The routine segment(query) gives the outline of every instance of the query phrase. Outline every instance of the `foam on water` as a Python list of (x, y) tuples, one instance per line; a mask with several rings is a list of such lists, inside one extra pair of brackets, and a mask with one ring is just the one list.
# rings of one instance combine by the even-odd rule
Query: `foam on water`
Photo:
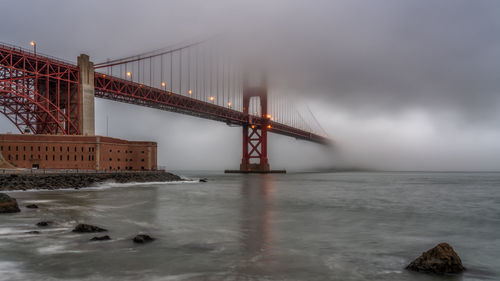
[(37, 250), (39, 254), (46, 255), (56, 254), (67, 253), (82, 253), (86, 251), (80, 250), (67, 250), (67, 246), (63, 244), (58, 244), (60, 245), (52, 245), (38, 248)]
[(24, 280), (26, 280), (21, 268), (22, 263), (4, 261), (0, 261), (0, 281)]
[(403, 272), (399, 270), (384, 270), (379, 273), (384, 274), (400, 274)]
[(23, 203), (26, 204), (35, 204), (50, 203), (58, 201), (56, 200), (50, 200), (44, 199), (46, 200), (38, 199), (35, 199), (31, 200), (23, 200)]
[(0, 235), (3, 235), (15, 233), (17, 232), (14, 228), (6, 227), (2, 227), (4, 228), (0, 228)]
[(199, 181), (193, 180), (183, 180), (181, 181), (170, 181), (166, 182), (162, 181), (144, 182), (133, 182), (125, 183), (109, 182), (100, 184), (98, 185), (99, 186), (86, 188), (87, 189), (101, 189), (117, 187), (124, 187), (143, 186), (160, 185), (181, 184), (190, 184), (199, 183)]

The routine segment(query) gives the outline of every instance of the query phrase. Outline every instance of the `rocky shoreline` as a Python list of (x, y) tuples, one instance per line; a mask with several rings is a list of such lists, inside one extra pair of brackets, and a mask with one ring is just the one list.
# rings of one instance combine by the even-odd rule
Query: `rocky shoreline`
[(40, 174), (4, 174), (0, 175), (0, 191), (24, 190), (37, 189), (45, 189), (50, 190), (68, 188), (81, 188), (90, 187), (100, 183), (109, 182), (125, 183), (134, 182), (160, 182), (179, 181), (183, 180), (181, 177), (164, 171), (142, 171), (140, 172), (99, 173), (62, 173)]

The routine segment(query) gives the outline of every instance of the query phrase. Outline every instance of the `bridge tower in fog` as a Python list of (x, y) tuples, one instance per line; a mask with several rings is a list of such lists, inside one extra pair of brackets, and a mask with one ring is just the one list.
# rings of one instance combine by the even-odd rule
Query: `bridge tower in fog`
[[(243, 86), (243, 113), (249, 116), (249, 123), (242, 126), (243, 136), (242, 138), (243, 142), (242, 161), (240, 165), (240, 172), (270, 172), (270, 167), (267, 155), (267, 132), (271, 127), (270, 123), (265, 121), (270, 119), (267, 109), (267, 78), (263, 75), (259, 86), (250, 86), (249, 84), (248, 77), (244, 77)], [(264, 121), (259, 124), (254, 124), (251, 113), (249, 115), (250, 100), (252, 97), (260, 99), (260, 111)]]

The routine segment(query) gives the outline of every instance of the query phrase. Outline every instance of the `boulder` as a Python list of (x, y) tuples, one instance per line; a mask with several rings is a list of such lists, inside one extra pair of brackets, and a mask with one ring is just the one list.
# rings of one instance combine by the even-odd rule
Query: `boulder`
[(11, 197), (6, 194), (2, 193), (0, 193), (0, 213), (11, 213), (20, 212), (20, 210), (18, 206), (17, 201), (16, 199)]
[(51, 221), (41, 221), (36, 224), (36, 225), (40, 227), (46, 227), (54, 223)]
[(201, 178), (203, 179), (199, 179), (199, 182), (204, 182), (204, 183), (208, 181), (206, 178)]
[(106, 235), (102, 236), (96, 236), (90, 239), (90, 241), (102, 241), (111, 240), (110, 236)]
[(26, 205), (26, 208), (33, 209), (37, 209), (38, 207), (38, 205), (34, 204), (33, 204)]
[(72, 231), (72, 232), (81, 233), (87, 233), (102, 232), (106, 232), (107, 230), (96, 226), (85, 224), (78, 224)]
[(141, 244), (151, 242), (155, 240), (156, 239), (149, 236), (150, 235), (143, 234), (139, 234), (133, 238), (133, 242)]
[(419, 257), (409, 264), (406, 269), (419, 272), (425, 272), (439, 274), (454, 274), (459, 273), (465, 270), (460, 258), (458, 255), (450, 245), (446, 243), (441, 243), (433, 248), (425, 252)]

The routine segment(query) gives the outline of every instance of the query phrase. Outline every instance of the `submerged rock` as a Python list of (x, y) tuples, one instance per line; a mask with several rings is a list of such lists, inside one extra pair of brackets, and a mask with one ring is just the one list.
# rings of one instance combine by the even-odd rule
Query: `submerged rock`
[(40, 231), (29, 231), (27, 232), (25, 233), (27, 234), (40, 234)]
[(26, 208), (33, 209), (37, 209), (38, 207), (38, 205), (34, 204), (33, 204), (26, 205)]
[(16, 199), (11, 197), (6, 194), (2, 193), (0, 193), (0, 213), (11, 213), (20, 212), (20, 210), (18, 206), (17, 201)]
[(111, 240), (110, 236), (106, 235), (102, 236), (96, 236), (90, 239), (90, 241), (102, 241)]
[(151, 242), (155, 240), (156, 239), (149, 236), (150, 235), (143, 234), (139, 234), (133, 238), (133, 242), (141, 244)]
[(203, 178), (198, 181), (200, 182), (205, 182), (209, 181), (205, 178)]
[(40, 227), (46, 227), (54, 223), (51, 221), (41, 221), (36, 224), (36, 225)]
[(87, 233), (100, 232), (104, 232), (108, 231), (106, 229), (91, 225), (87, 224), (78, 224), (72, 231), (72, 232), (81, 233)]
[(460, 258), (458, 255), (450, 245), (446, 243), (441, 243), (433, 248), (425, 252), (419, 257), (409, 264), (406, 269), (419, 272), (426, 272), (440, 274), (450, 274), (459, 273), (465, 270)]

